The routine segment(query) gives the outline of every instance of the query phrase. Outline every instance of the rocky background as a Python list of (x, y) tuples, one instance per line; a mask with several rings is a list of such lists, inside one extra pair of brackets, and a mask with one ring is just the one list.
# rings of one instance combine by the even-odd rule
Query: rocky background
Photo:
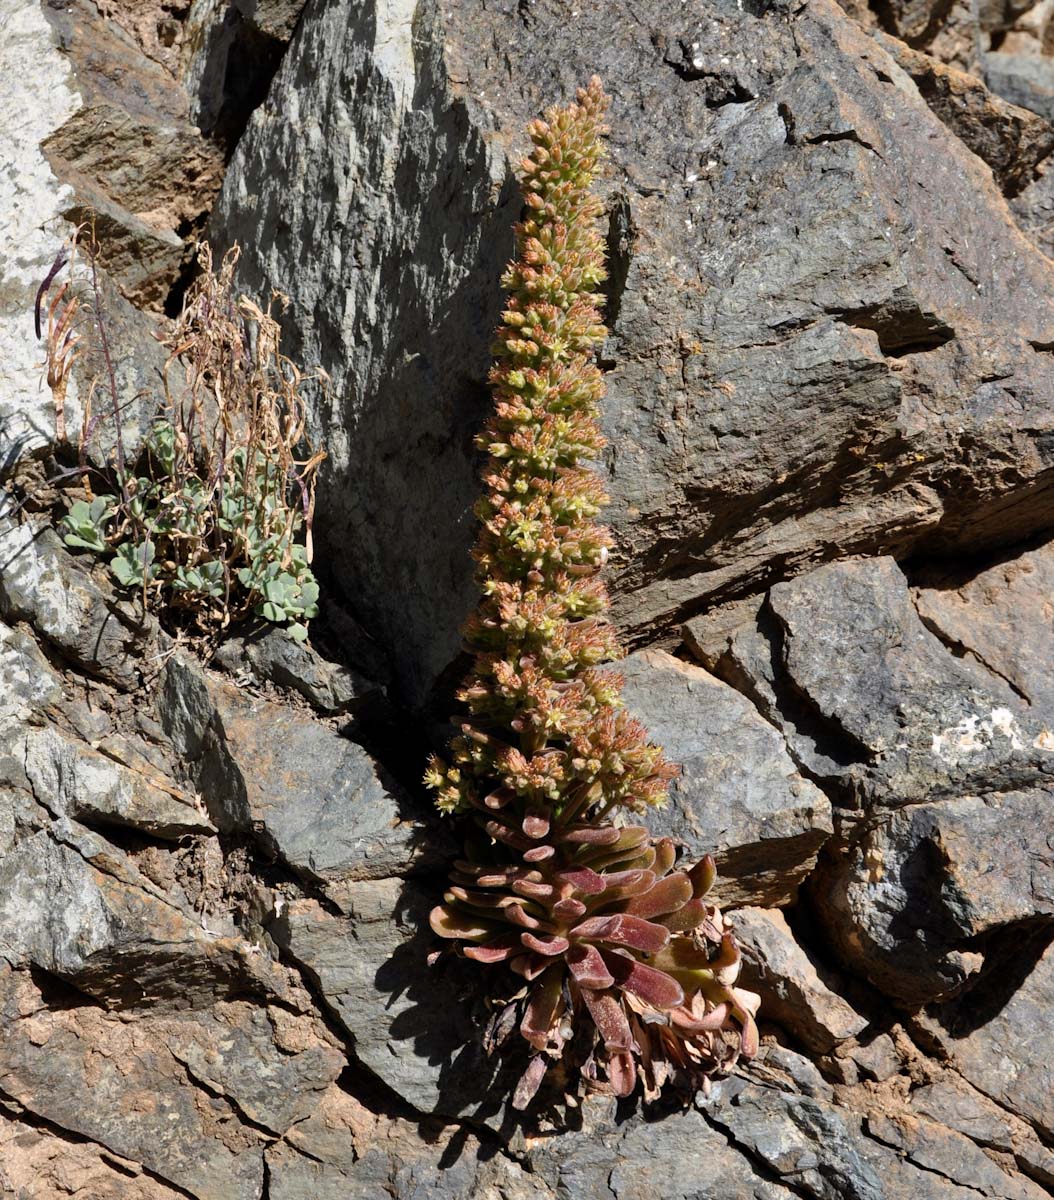
[[(1054, 1191), (1054, 336), (1054, 0), (792, 0), (0, 0), (0, 471), (6, 486), (0, 540), (0, 1194), (22, 1200), (645, 1200), (1038, 1200)], [(472, 604), (473, 433), (488, 403), (484, 381), (518, 197), (512, 169), (525, 119), (597, 70), (614, 96), (607, 202), (610, 259), (606, 477), (619, 549), (611, 583), (629, 647), (626, 699), (685, 769), (656, 825), (696, 856), (714, 849), (765, 1018), (760, 1059), (685, 1110), (650, 1112), (597, 1099), (578, 1111), (518, 1124), (500, 1106), (502, 1080), (478, 1051), (479, 979), (470, 963), (426, 967), (422, 924), (454, 847), (417, 784), (461, 669), (457, 627)], [(328, 448), (315, 533), (326, 608), (306, 649), (277, 634), (231, 639), (208, 668), (115, 594), (92, 557), (68, 553), (51, 527), (54, 417), (32, 334), (32, 298), (71, 223), (95, 212), (129, 438), (151, 415), (134, 397), (160, 363), (151, 328), (179, 308), (197, 236), (242, 247), (241, 285), (252, 294), (288, 291), (287, 349), (333, 381), (312, 407), (313, 432)], [(92, 380), (85, 360), (70, 391), (71, 424)]]

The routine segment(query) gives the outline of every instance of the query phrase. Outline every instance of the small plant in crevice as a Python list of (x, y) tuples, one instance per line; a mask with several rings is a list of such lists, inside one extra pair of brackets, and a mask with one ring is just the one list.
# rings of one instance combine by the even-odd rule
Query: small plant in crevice
[(607, 498), (589, 463), (604, 447), (597, 420), (604, 383), (592, 355), (605, 335), (597, 292), (606, 275), (598, 223), (603, 207), (590, 188), (602, 165), (607, 99), (595, 77), (570, 106), (550, 110), (527, 128), (534, 148), (520, 166), (526, 216), (516, 228), (517, 256), (502, 280), (510, 295), (497, 337), (490, 379), (496, 407), (477, 444), (486, 454), (475, 557), (482, 598), (464, 633), (475, 664), (459, 696), (466, 709), (446, 760), (434, 756), (425, 778), (443, 812), (466, 816), (466, 849), (430, 922), (437, 936), (455, 941), (460, 953), (494, 970), (494, 1016), (485, 1041), (494, 1049), (517, 1029), (531, 1050), (512, 1103), (526, 1108), (551, 1068), (572, 1098), (581, 1087), (627, 1096), (641, 1079), (646, 1098), (654, 1098), (669, 1080), (694, 1089), (756, 1050), (755, 995), (734, 988), (741, 956), (729, 928), (707, 896), (715, 875), (712, 859), (682, 869), (671, 839), (653, 839), (644, 827), (620, 823), (622, 810), (636, 813), (662, 803), (675, 770), (621, 705), (621, 677), (600, 665), (620, 655), (601, 574), (612, 539), (594, 520)]
[[(276, 292), (266, 310), (232, 291), (238, 248), (231, 249), (215, 271), (208, 245), (198, 247), (201, 272), (186, 293), (181, 314), (158, 339), (169, 351), (157, 417), (134, 464), (126, 461), (121, 432), (122, 416), (93, 252), (73, 239), (68, 257), (68, 274), (49, 304), (46, 339), (47, 379), (55, 401), (57, 441), (65, 440), (65, 400), (70, 370), (86, 336), (97, 339), (110, 403), (103, 413), (92, 414), (98, 388), (92, 387), (85, 403), (77, 470), (67, 473), (80, 479), (84, 490), (59, 523), (67, 546), (109, 556), (109, 568), (118, 585), (139, 592), (144, 603), (210, 635), (251, 613), (284, 626), (295, 640), (307, 638), (307, 622), (316, 615), (319, 589), (310, 567), (316, 471), (325, 454), (308, 445), (302, 372), (281, 351), (279, 326), (271, 310), (286, 299)], [(116, 446), (106, 467), (90, 468), (87, 451), (103, 417), (113, 420)], [(87, 264), (89, 305), (71, 285), (78, 248)], [(38, 332), (41, 304), (57, 272), (53, 270), (37, 295)], [(88, 333), (77, 317), (89, 308)]]

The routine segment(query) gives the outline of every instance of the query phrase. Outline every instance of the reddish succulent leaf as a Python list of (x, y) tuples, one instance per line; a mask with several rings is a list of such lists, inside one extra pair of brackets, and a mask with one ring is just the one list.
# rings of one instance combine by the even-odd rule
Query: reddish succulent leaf
[(587, 860), (590, 866), (598, 872), (607, 873), (638, 869), (651, 869), (655, 860), (655, 851), (650, 846), (626, 851), (616, 847), (612, 850), (603, 853), (596, 851), (588, 855)]
[(524, 929), (534, 930), (542, 927), (542, 922), (528, 914), (522, 905), (513, 903), (504, 909), (503, 916), (507, 922)]
[(493, 938), (498, 931), (493, 924), (469, 915), (456, 912), (442, 904), (432, 909), (428, 920), (434, 933), (443, 938), (459, 939), (478, 942)]
[(559, 835), (558, 840), (563, 843), (608, 846), (618, 842), (622, 831), (612, 826), (578, 826), (564, 831)]
[(704, 896), (710, 891), (716, 879), (717, 874), (715, 862), (711, 855), (706, 855), (694, 866), (687, 873), (693, 884), (693, 895), (697, 898)]
[(510, 788), (500, 788), (493, 791), (484, 798), (483, 803), (486, 808), (494, 810), (499, 810), (505, 807), (509, 802), (515, 798), (515, 794)]
[(603, 960), (618, 986), (652, 1007), (664, 1012), (683, 1004), (685, 996), (681, 986), (667, 974), (660, 970), (621, 954), (610, 952), (603, 954)]
[(588, 867), (578, 867), (560, 870), (554, 873), (554, 877), (561, 883), (570, 883), (577, 890), (588, 895), (598, 895), (606, 889), (606, 880)]
[(513, 881), (511, 885), (513, 891), (523, 896), (545, 902), (551, 901), (555, 895), (555, 890), (552, 885), (538, 882), (531, 880), (522, 879)]
[(612, 1054), (608, 1057), (607, 1068), (608, 1079), (615, 1095), (621, 1098), (627, 1097), (632, 1093), (636, 1083), (636, 1068), (633, 1058), (630, 1053), (621, 1052)]
[(727, 1026), (731, 1013), (731, 1006), (726, 1002), (722, 1002), (701, 1017), (693, 1015), (683, 1008), (678, 1008), (671, 1012), (670, 1017), (672, 1024), (687, 1033), (696, 1033), (717, 1031)]
[(524, 817), (522, 823), (523, 833), (533, 840), (537, 840), (548, 835), (550, 828), (550, 819), (546, 813), (539, 811), (530, 811)]
[(521, 1034), (537, 1050), (544, 1050), (550, 1039), (550, 1031), (563, 1010), (563, 972), (558, 964), (549, 967), (537, 981), (532, 989), (520, 1028)]
[(573, 897), (568, 897), (556, 903), (553, 907), (552, 912), (555, 917), (561, 920), (575, 920), (584, 915), (587, 910), (586, 905), (581, 901)]
[(537, 1054), (530, 1062), (514, 1091), (512, 1101), (512, 1107), (521, 1112), (527, 1107), (536, 1094), (545, 1076), (547, 1069), (547, 1063), (545, 1057)]
[(750, 1014), (738, 1014), (742, 1022), (740, 1038), (740, 1053), (745, 1058), (752, 1058), (757, 1055), (760, 1042), (759, 1033), (756, 1023)]
[(568, 951), (570, 944), (566, 938), (559, 936), (540, 937), (525, 931), (521, 936), (521, 943), (529, 949), (543, 955), (550, 956), (562, 955)]
[(508, 962), (509, 968), (529, 981), (536, 978), (551, 965), (551, 960), (547, 957), (530, 952), (511, 958)]
[(515, 934), (510, 934), (481, 945), (470, 945), (465, 947), (463, 951), (465, 957), (485, 963), (495, 963), (507, 960), (520, 950), (519, 936)]
[(573, 945), (567, 956), (567, 964), (576, 982), (583, 988), (603, 990), (612, 986), (614, 978), (608, 969), (600, 953), (595, 946), (585, 943)]
[(621, 1002), (613, 991), (594, 991), (584, 989), (581, 994), (596, 1027), (609, 1051), (631, 1051), (633, 1046), (629, 1023)]
[(722, 937), (719, 951), (717, 955), (710, 963), (710, 968), (722, 984), (731, 985), (738, 976), (742, 958), (738, 945), (734, 937), (730, 932), (726, 932)]
[(670, 871), (676, 859), (676, 849), (672, 839), (665, 837), (658, 840), (654, 845), (656, 856), (654, 868), (656, 874), (662, 876)]
[(525, 851), (523, 855), (524, 860), (531, 863), (544, 861), (552, 857), (555, 853), (555, 846), (544, 844)]
[(692, 899), (692, 885), (687, 876), (679, 872), (659, 879), (647, 893), (635, 895), (626, 905), (627, 912), (646, 918), (666, 915), (680, 909)]
[(484, 824), (484, 828), (489, 836), (517, 850), (527, 850), (534, 844), (532, 840), (519, 830), (510, 827), (500, 822), (494, 821), (489, 821)]
[(605, 873), (603, 877), (605, 884), (605, 892), (620, 889), (635, 889), (641, 884), (646, 888), (654, 885), (656, 878), (652, 872), (642, 869), (632, 869), (615, 872)]
[(613, 914), (613, 915), (588, 918), (577, 925), (571, 932), (571, 937), (577, 941), (602, 941), (626, 946), (653, 955), (662, 950), (669, 940), (669, 932), (666, 928), (629, 914)]
[(701, 898), (696, 898), (688, 901), (684, 906), (657, 919), (673, 933), (686, 932), (695, 929), (708, 918), (710, 906)]

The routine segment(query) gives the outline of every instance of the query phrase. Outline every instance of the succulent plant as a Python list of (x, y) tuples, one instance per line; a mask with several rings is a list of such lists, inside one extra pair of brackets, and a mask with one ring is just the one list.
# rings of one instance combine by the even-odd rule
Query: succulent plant
[[(231, 292), (237, 250), (228, 254), (216, 273), (206, 244), (198, 249), (203, 272), (187, 292), (182, 314), (163, 341), (182, 364), (183, 391), (171, 393), (166, 372), (164, 401), (132, 473), (119, 455), (108, 470), (116, 494), (75, 501), (61, 523), (67, 545), (100, 553), (115, 550), (109, 567), (119, 585), (140, 590), (148, 602), (160, 597), (164, 608), (204, 630), (216, 630), (251, 612), (284, 626), (296, 641), (307, 638), (307, 622), (318, 613), (319, 587), (309, 567), (310, 547), (296, 540), (310, 531), (315, 474), (323, 453), (300, 454), (306, 444), (302, 374), (279, 350), (279, 327), (270, 313)], [(49, 341), (49, 382), (64, 365), (63, 346)], [(82, 435), (82, 452), (92, 425)]]
[(141, 588), (156, 578), (157, 572), (154, 564), (155, 556), (155, 547), (151, 541), (147, 540), (139, 543), (125, 542), (117, 547), (117, 552), (110, 564), (111, 571), (121, 585), (130, 588)]
[(101, 553), (108, 547), (106, 525), (113, 514), (115, 505), (113, 496), (101, 495), (93, 498), (90, 502), (81, 500), (74, 503), (69, 512), (59, 523), (66, 544), (72, 547), (88, 549)]
[(526, 217), (516, 228), (518, 255), (502, 280), (511, 294), (497, 336), (491, 381), (496, 407), (477, 443), (487, 453), (475, 556), (482, 598), (464, 633), (475, 665), (459, 697), (466, 709), (447, 761), (434, 757), (425, 776), (441, 810), (470, 817), (466, 856), (455, 864), (450, 888), (430, 919), (435, 934), (455, 941), (461, 953), (506, 974), (488, 1044), (497, 1045), (516, 1027), (534, 1051), (514, 1095), (514, 1105), (525, 1108), (554, 1063), (589, 1086), (628, 1096), (641, 1077), (649, 1097), (674, 1075), (693, 1087), (756, 1049), (755, 996), (733, 989), (740, 955), (719, 911), (704, 899), (714, 876), (712, 860), (678, 871), (672, 841), (652, 841), (644, 827), (615, 825), (612, 813), (660, 805), (677, 770), (620, 705), (621, 677), (600, 665), (621, 654), (600, 576), (612, 539), (594, 520), (607, 498), (589, 463), (604, 447), (597, 420), (604, 382), (591, 356), (604, 335), (597, 291), (605, 276), (598, 222), (603, 207), (590, 189), (602, 162), (607, 99), (595, 78), (570, 107), (552, 109), (527, 128), (534, 149), (521, 165)]

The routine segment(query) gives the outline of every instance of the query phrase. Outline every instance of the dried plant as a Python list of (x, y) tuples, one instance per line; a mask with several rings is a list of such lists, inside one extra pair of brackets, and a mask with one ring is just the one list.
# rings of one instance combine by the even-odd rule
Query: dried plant
[[(297, 640), (307, 637), (306, 623), (317, 611), (318, 587), (309, 566), (316, 471), (325, 455), (308, 447), (302, 373), (281, 351), (279, 326), (271, 309), (286, 299), (276, 292), (266, 311), (232, 290), (238, 250), (232, 248), (215, 271), (208, 245), (198, 249), (201, 273), (188, 290), (180, 316), (159, 340), (169, 351), (159, 412), (137, 463), (126, 463), (121, 431), (121, 414), (94, 256), (88, 248), (93, 333), (105, 365), (117, 446), (106, 475), (107, 490), (95, 495), (85, 460), (88, 444), (100, 421), (90, 413), (93, 388), (86, 405), (80, 452), (86, 498), (75, 502), (61, 524), (68, 545), (100, 552), (114, 550), (109, 566), (117, 582), (204, 631), (214, 631), (251, 612), (284, 625)], [(59, 415), (79, 335), (72, 332), (79, 302), (67, 276), (48, 308), (47, 376)], [(41, 287), (38, 306), (62, 263)]]
[(689, 871), (677, 870), (672, 841), (651, 841), (642, 826), (617, 827), (611, 816), (619, 808), (636, 812), (661, 803), (676, 770), (620, 705), (621, 677), (598, 666), (620, 654), (600, 573), (612, 543), (608, 532), (593, 522), (607, 498), (589, 463), (604, 447), (597, 420), (604, 382), (591, 357), (604, 335), (597, 290), (606, 276), (598, 221), (603, 207), (590, 189), (602, 162), (607, 99), (595, 77), (569, 107), (552, 109), (527, 128), (534, 148), (520, 166), (527, 215), (516, 228), (518, 256), (502, 279), (511, 295), (497, 337), (491, 381), (496, 409), (477, 442), (487, 454), (476, 556), (482, 600), (464, 632), (475, 666), (459, 697), (468, 710), (446, 761), (434, 757), (425, 778), (443, 812), (471, 815), (466, 857), (455, 864), (449, 891), (431, 916), (432, 928), (469, 958), (510, 971), (524, 982), (499, 1000), (489, 1040), (495, 1045), (516, 1026), (534, 1051), (512, 1100), (521, 1109), (530, 1102), (550, 1067), (560, 1064), (571, 1093), (577, 1083), (627, 1096), (641, 1076), (648, 1097), (675, 1076), (693, 1088), (756, 1049), (755, 996), (734, 988), (740, 953), (718, 910), (704, 899), (715, 874), (709, 858)]

